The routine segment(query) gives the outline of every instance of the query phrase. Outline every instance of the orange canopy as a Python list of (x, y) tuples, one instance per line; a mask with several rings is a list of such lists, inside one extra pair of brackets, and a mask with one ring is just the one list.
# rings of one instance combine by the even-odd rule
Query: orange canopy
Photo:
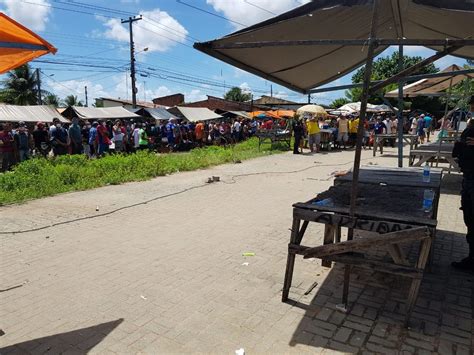
[(275, 119), (280, 119), (280, 117), (271, 111), (252, 111), (254, 112), (250, 112), (249, 115), (254, 118), (254, 117), (258, 118), (262, 118), (267, 117)]
[(290, 118), (294, 117), (295, 113), (296, 112), (292, 110), (288, 110), (278, 109), (280, 110), (276, 110), (270, 111), (270, 112), (280, 117), (285, 117)]
[(0, 75), (12, 69), (16, 68), (33, 59), (48, 53), (56, 53), (57, 49), (39, 36), (30, 30), (7, 16), (3, 13), (0, 13)]

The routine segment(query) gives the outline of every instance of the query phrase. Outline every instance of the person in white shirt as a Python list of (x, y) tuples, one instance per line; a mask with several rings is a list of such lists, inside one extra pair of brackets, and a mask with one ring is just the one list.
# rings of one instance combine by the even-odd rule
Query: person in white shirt
[(392, 132), (392, 122), (389, 117), (386, 117), (383, 122), (385, 126), (384, 133), (385, 134), (391, 134)]
[(232, 126), (232, 134), (234, 142), (238, 143), (240, 140), (241, 122), (240, 124), (239, 120), (235, 120), (235, 121)]
[(141, 124), (139, 123), (137, 123), (134, 128), (133, 133), (134, 147), (137, 151), (139, 149), (140, 131)]

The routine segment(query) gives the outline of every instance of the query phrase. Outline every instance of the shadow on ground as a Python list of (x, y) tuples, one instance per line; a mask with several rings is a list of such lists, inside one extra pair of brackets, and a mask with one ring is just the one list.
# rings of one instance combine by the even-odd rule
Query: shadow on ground
[[(342, 264), (334, 265), (322, 284), (317, 286), (311, 294), (304, 296), (305, 289), (314, 280), (309, 280), (305, 285), (290, 289), (290, 301), (294, 306), (305, 310), (304, 316), (297, 326), (290, 342), (290, 346), (304, 344), (314, 347), (315, 351), (327, 349), (351, 353), (366, 351), (388, 354), (406, 352), (411, 353), (434, 352), (454, 354), (458, 353), (473, 354), (474, 275), (456, 271), (451, 268), (450, 261), (467, 255), (467, 245), (462, 234), (438, 230), (434, 247), (434, 263), (430, 272), (425, 273), (416, 305), (412, 314), (409, 328), (404, 328), (405, 302), (411, 281), (405, 278), (357, 268), (352, 269), (348, 309), (346, 313), (336, 309), (336, 305), (341, 303), (344, 269)], [(418, 245), (414, 244), (406, 248), (411, 261), (418, 254)]]
[(91, 349), (97, 345), (119, 325), (123, 322), (122, 318), (116, 320), (89, 327), (36, 339), (19, 343), (6, 347), (0, 349), (0, 354), (44, 354), (42, 353), (59, 354), (69, 351), (75, 354), (87, 354)]
[(443, 175), (441, 187), (441, 194), (460, 195), (461, 190), (462, 176), (462, 175), (458, 173), (449, 173), (451, 174), (444, 173)]

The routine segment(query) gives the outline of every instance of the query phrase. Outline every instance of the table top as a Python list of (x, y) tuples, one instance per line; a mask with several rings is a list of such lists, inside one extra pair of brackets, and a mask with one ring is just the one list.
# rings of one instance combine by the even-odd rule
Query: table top
[[(355, 216), (361, 218), (366, 218), (370, 220), (382, 220), (400, 222), (407, 224), (436, 226), (437, 222), (435, 218), (436, 211), (425, 212), (422, 207), (423, 201), (423, 196), (425, 188), (408, 186), (378, 185), (367, 183), (359, 183), (358, 188), (358, 196), (356, 203)], [(294, 204), (292, 207), (324, 212), (333, 212), (345, 215), (349, 215), (349, 210), (351, 191), (351, 182), (344, 182), (331, 187), (327, 190), (319, 194), (314, 198), (307, 202)], [(324, 206), (317, 205), (316, 201), (331, 199), (331, 204)], [(438, 192), (435, 190), (434, 200)]]
[[(405, 186), (440, 189), (443, 169), (439, 168), (431, 168), (430, 175), (430, 182), (427, 183), (423, 181), (422, 172), (423, 174), (423, 167), (416, 167), (402, 168), (392, 167), (370, 166), (364, 166), (360, 168), (359, 175), (359, 182), (370, 184), (384, 184), (394, 186)], [(351, 182), (353, 177), (352, 171), (350, 171), (346, 174), (335, 178), (335, 184), (343, 182)]]
[(430, 144), (419, 145), (418, 148), (412, 150), (411, 152), (423, 151), (424, 152), (434, 152), (447, 153), (451, 153), (454, 147), (454, 143), (444, 143), (440, 145), (439, 143), (435, 142)]

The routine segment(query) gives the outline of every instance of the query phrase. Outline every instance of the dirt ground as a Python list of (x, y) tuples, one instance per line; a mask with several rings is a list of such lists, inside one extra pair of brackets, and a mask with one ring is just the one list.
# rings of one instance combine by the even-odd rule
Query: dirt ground
[[(452, 272), (448, 266), (451, 259), (463, 256), (467, 252), (461, 235), (466, 232), (459, 209), (458, 178), (454, 176), (450, 188), (441, 197), (439, 219), (439, 241), (435, 249), (435, 272), (425, 281), (416, 310), (414, 329), (406, 330), (401, 326), (403, 295), (406, 289), (391, 280), (361, 272), (357, 274), (351, 287), (351, 306), (349, 314), (340, 313), (335, 306), (339, 299), (342, 274), (340, 268), (321, 268), (320, 261), (297, 258), (290, 303), (281, 303), (281, 295), (292, 217), (292, 203), (308, 201), (333, 184), (332, 173), (352, 167), (354, 151), (309, 155), (280, 154), (199, 171), (180, 173), (147, 181), (60, 195), (17, 205), (0, 207), (0, 232), (39, 230), (21, 233), (0, 235), (0, 353), (98, 353), (102, 354), (157, 353), (232, 353), (241, 347), (248, 353), (332, 353), (336, 352), (367, 353), (473, 353), (472, 312), (473, 278)], [(384, 155), (373, 158), (370, 150), (362, 151), (362, 164), (396, 166), (396, 151), (388, 147)], [(308, 229), (306, 244), (317, 245), (321, 243), (321, 226), (313, 225)], [(204, 182), (211, 176), (219, 176), (221, 181), (209, 185)], [(319, 284), (307, 295), (303, 294), (315, 281)], [(254, 256), (241, 256), (245, 252), (253, 252)]]

